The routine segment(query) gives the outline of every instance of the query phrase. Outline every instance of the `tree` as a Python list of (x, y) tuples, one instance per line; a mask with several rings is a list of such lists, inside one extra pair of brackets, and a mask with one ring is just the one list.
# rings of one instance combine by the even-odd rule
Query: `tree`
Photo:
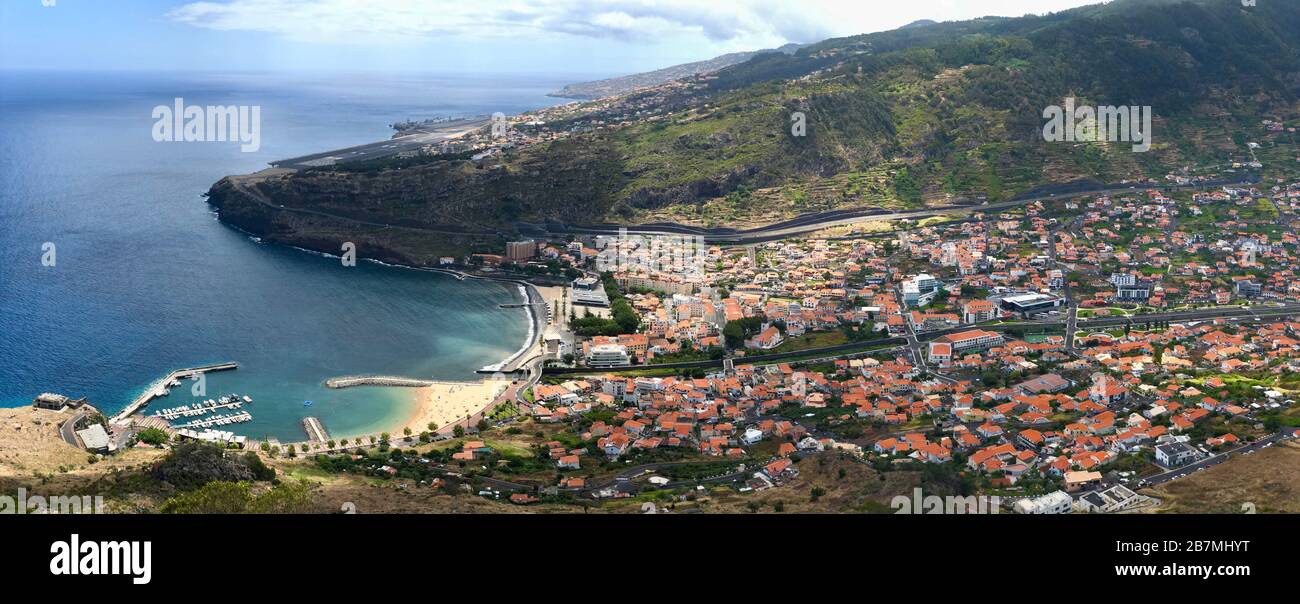
[(266, 465), (257, 454), (250, 451), (243, 455), (242, 461), (249, 469), (252, 474), (254, 480), (261, 481), (271, 481), (275, 479), (275, 470)]
[(252, 499), (250, 487), (247, 482), (212, 481), (193, 491), (178, 495), (165, 501), (159, 510), (165, 514), (232, 514), (243, 513)]
[(150, 445), (157, 446), (164, 444), (169, 440), (169, 435), (164, 431), (158, 428), (154, 428), (150, 427), (140, 431), (136, 435), (139, 441)]
[(222, 447), (206, 443), (188, 442), (177, 446), (151, 472), (155, 479), (170, 484), (180, 490), (191, 490), (213, 481), (224, 481), (231, 482), (274, 479), (274, 471), (267, 467), (256, 454), (250, 451), (241, 456), (229, 453)]
[(454, 437), (459, 438), (464, 436), (465, 432), (464, 427), (458, 425), (453, 428), (453, 433)]

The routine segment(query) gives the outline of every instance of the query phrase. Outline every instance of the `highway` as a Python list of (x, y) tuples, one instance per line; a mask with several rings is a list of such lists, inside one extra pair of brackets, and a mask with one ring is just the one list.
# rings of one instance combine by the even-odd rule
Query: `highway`
[(809, 233), (832, 227), (883, 220), (920, 219), (943, 215), (996, 212), (1033, 203), (1105, 194), (1128, 193), (1149, 189), (1171, 190), (1199, 190), (1222, 186), (1250, 186), (1254, 181), (1238, 182), (1217, 181), (1185, 186), (1168, 186), (1136, 185), (1114, 186), (993, 203), (907, 211), (895, 211), (876, 208), (840, 210), (803, 215), (786, 221), (753, 229), (708, 228), (670, 223), (653, 223), (629, 226), (617, 225), (568, 225), (560, 223), (533, 224), (519, 223), (524, 229), (542, 231), (551, 236), (578, 235), (593, 236), (597, 235), (617, 236), (624, 232), (630, 235), (655, 236), (703, 236), (705, 243), (716, 244), (743, 245), (766, 242)]
[[(1220, 319), (1243, 319), (1249, 322), (1300, 316), (1300, 303), (1268, 307), (1240, 307), (1203, 309), (1173, 312), (1140, 314), (1129, 317), (1107, 317), (1081, 320), (1075, 319), (1075, 328), (1080, 330), (1092, 328), (1131, 325), (1141, 325), (1148, 322), (1179, 322), (1202, 321)], [(1063, 329), (1067, 327), (1068, 321), (1026, 321), (1022, 322), (967, 325), (947, 329), (923, 332), (917, 335), (919, 339), (928, 340), (977, 328), (992, 331), (1004, 331), (1021, 329), (1048, 328), (1056, 328)]]

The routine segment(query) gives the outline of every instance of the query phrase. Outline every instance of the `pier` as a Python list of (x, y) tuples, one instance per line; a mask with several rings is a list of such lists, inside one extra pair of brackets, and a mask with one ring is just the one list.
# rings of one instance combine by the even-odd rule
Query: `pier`
[(309, 442), (313, 442), (324, 443), (328, 441), (329, 437), (327, 432), (318, 418), (314, 417), (305, 417), (302, 421), (303, 427), (307, 435)]
[(172, 382), (190, 378), (196, 375), (211, 372), (233, 370), (238, 368), (238, 363), (234, 362), (223, 363), (177, 370), (172, 372), (162, 379), (146, 388), (143, 393), (110, 419), (110, 423), (119, 423), (125, 420), (151, 401), (166, 392)]

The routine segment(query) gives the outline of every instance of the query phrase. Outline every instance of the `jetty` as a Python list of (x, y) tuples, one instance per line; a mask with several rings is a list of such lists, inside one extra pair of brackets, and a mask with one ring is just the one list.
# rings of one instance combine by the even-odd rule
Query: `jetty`
[(417, 379), (394, 376), (348, 376), (329, 379), (325, 381), (326, 388), (339, 389), (360, 386), (420, 387), (425, 387), (435, 385), (435, 381)]
[(305, 417), (302, 421), (303, 427), (307, 435), (309, 442), (315, 442), (324, 443), (329, 440), (328, 434), (323, 425), (317, 417)]
[(228, 362), (218, 364), (175, 370), (162, 379), (147, 387), (140, 396), (135, 399), (110, 419), (110, 423), (120, 423), (138, 411), (154, 399), (169, 393), (168, 388), (173, 385), (178, 385), (181, 380), (188, 379), (200, 374), (219, 371), (233, 370), (238, 368), (238, 362)]

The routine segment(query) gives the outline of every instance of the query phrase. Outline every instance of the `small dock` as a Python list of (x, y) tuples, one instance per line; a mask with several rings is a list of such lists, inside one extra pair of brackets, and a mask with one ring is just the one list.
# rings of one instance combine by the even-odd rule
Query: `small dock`
[(317, 417), (305, 417), (302, 421), (303, 427), (308, 437), (308, 441), (313, 442), (324, 443), (329, 440), (328, 434), (323, 425)]
[(238, 368), (238, 362), (228, 362), (218, 364), (182, 369), (174, 371), (145, 389), (143, 393), (110, 419), (110, 423), (118, 423), (124, 421), (154, 399), (165, 395), (171, 383), (184, 379), (188, 379), (196, 375), (211, 372), (233, 370)]

